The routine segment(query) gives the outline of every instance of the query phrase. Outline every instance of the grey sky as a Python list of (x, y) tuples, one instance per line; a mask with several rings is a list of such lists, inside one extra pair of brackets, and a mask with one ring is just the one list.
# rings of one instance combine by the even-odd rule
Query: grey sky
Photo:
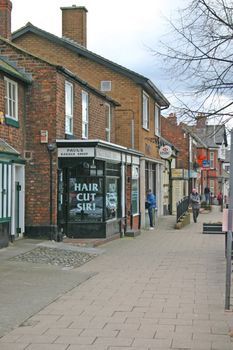
[(12, 29), (13, 31), (23, 26), (28, 22), (56, 35), (61, 36), (61, 12), (60, 7), (65, 6), (70, 6), (74, 4), (78, 6), (84, 6), (88, 9), (87, 18), (87, 48), (92, 51), (128, 68), (133, 70), (151, 79), (162, 91), (165, 95), (169, 93), (169, 81), (164, 79), (164, 74), (155, 59), (148, 50), (148, 47), (154, 48), (158, 45), (158, 41), (167, 32), (167, 25), (164, 16), (169, 18), (174, 15), (178, 6), (184, 6), (186, 0), (145, 0), (142, 2), (138, 2), (131, 0), (79, 0), (79, 2), (68, 0), (42, 0), (38, 1), (26, 0), (12, 0), (13, 5), (12, 16)]

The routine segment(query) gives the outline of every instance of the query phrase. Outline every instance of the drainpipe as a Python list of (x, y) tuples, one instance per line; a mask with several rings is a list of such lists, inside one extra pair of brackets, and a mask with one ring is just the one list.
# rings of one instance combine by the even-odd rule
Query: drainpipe
[(50, 228), (50, 240), (53, 240), (53, 232), (52, 227), (53, 221), (52, 217), (53, 211), (53, 176), (52, 161), (52, 157), (54, 150), (55, 152), (56, 146), (56, 145), (51, 143), (47, 145), (47, 149), (49, 154), (49, 158), (50, 174), (50, 193), (49, 208), (49, 212), (50, 222), (49, 220)]

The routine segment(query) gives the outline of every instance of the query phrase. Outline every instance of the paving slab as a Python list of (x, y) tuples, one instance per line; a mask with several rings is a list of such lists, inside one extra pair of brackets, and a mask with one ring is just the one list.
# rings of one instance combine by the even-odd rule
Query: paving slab
[[(222, 214), (217, 206), (209, 213), (202, 213), (198, 218), (198, 223), (193, 223), (179, 230), (174, 229), (175, 216), (160, 217), (155, 230), (143, 231), (141, 235), (134, 238), (124, 238), (108, 242), (101, 246), (102, 251), (93, 259), (69, 272), (77, 284), (78, 276), (90, 276), (71, 288), (66, 283), (66, 292), (62, 292), (54, 301), (49, 302), (25, 322), (17, 326), (0, 339), (0, 349), (8, 349), (39, 350), (73, 350), (77, 349), (94, 350), (126, 349), (157, 350), (179, 349), (194, 350), (227, 350), (233, 348), (233, 343), (229, 333), (233, 326), (233, 312), (224, 310), (226, 260), (225, 262), (225, 239), (224, 234), (207, 235), (202, 233), (203, 222), (221, 221)], [(40, 265), (38, 269), (47, 276)], [(59, 270), (59, 276), (64, 278)]]

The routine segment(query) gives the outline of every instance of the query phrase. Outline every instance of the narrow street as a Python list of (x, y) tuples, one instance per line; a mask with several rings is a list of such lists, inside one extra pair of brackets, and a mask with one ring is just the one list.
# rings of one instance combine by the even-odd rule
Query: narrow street
[[(154, 231), (143, 231), (141, 235), (135, 238), (126, 238), (113, 241), (101, 246), (105, 251), (85, 264), (73, 269), (84, 276), (93, 276), (57, 297), (52, 302), (0, 339), (0, 350), (127, 350), (131, 349), (150, 350), (166, 350), (170, 349), (183, 350), (229, 350), (233, 348), (233, 342), (228, 333), (233, 327), (233, 313), (224, 311), (225, 291), (225, 276), (224, 235), (202, 234), (202, 222), (220, 222), (223, 214), (214, 206), (210, 214), (201, 214), (198, 219), (198, 223), (194, 224), (191, 218), (191, 224), (180, 230), (173, 229), (174, 215), (160, 218), (158, 226)], [(32, 264), (28, 263), (28, 268), (32, 268)], [(38, 288), (38, 299), (41, 292)]]

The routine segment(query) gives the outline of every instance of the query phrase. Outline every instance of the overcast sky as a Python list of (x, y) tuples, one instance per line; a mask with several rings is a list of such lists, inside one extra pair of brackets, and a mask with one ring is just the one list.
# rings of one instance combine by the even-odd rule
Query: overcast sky
[(155, 48), (162, 36), (169, 30), (165, 18), (174, 17), (177, 9), (187, 4), (187, 0), (145, 0), (141, 2), (130, 0), (79, 0), (79, 3), (72, 0), (42, 0), (38, 1), (26, 0), (11, 0), (13, 4), (12, 15), (12, 31), (15, 31), (29, 22), (38, 27), (56, 35), (61, 36), (61, 12), (60, 7), (71, 6), (74, 4), (78, 6), (85, 6), (88, 11), (87, 16), (87, 48), (102, 56), (137, 72), (152, 80), (155, 85), (169, 98), (169, 80), (164, 79), (164, 73), (159, 65), (157, 60), (151, 54), (149, 48)]

